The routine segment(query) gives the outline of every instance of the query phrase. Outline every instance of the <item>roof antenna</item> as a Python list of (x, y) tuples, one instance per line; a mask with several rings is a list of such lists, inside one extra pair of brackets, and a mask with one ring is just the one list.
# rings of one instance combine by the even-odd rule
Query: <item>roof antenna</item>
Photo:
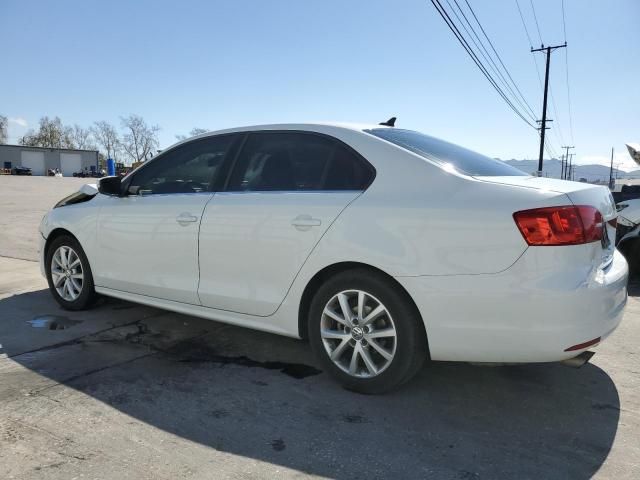
[(396, 117), (391, 117), (390, 119), (385, 122), (378, 123), (380, 124), (378, 125), (393, 127), (395, 126)]

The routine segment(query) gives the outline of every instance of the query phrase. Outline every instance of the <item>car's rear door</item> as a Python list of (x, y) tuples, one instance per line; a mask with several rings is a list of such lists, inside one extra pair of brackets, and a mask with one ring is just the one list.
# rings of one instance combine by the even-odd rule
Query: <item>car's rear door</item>
[(267, 316), (274, 313), (284, 298), (298, 271), (324, 233), (344, 208), (360, 194), (372, 180), (375, 172), (368, 163), (347, 146), (330, 137), (306, 132), (265, 132), (249, 133), (237, 159), (225, 191), (218, 193), (206, 206), (200, 230), (200, 273), (199, 296), (203, 306), (260, 316)]
[(204, 207), (212, 197), (218, 180), (222, 175), (226, 159), (235, 140), (235, 136), (227, 135), (195, 140), (174, 148), (140, 168), (124, 183), (129, 193), (126, 197), (106, 197), (100, 211), (97, 229), (98, 261), (94, 273), (96, 285), (121, 291), (192, 304), (199, 304), (197, 293), (198, 277), (198, 232)]

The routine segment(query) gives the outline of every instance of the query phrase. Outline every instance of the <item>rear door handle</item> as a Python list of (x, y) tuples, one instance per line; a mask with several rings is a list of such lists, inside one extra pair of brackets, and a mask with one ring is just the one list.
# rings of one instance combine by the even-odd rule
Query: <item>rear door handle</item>
[(317, 218), (314, 218), (309, 215), (304, 214), (298, 216), (291, 221), (292, 225), (299, 230), (308, 230), (312, 227), (321, 225), (321, 220)]
[(180, 225), (185, 226), (191, 223), (197, 222), (198, 218), (197, 216), (194, 216), (189, 213), (185, 212), (179, 215), (176, 219), (176, 220)]

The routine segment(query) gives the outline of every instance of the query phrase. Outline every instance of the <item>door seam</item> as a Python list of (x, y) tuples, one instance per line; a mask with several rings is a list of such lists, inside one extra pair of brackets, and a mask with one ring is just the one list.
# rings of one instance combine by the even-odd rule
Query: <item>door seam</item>
[(305, 258), (290, 284), (283, 298), (275, 310), (275, 311), (270, 314), (265, 316), (265, 318), (271, 317), (275, 315), (279, 310), (287, 298), (300, 273), (306, 264), (308, 260), (315, 250), (320, 242), (329, 231), (332, 227), (334, 223), (338, 220), (344, 211), (354, 202), (364, 194), (366, 190), (361, 192), (357, 195), (343, 207), (326, 229), (324, 232), (313, 246), (309, 253)]
[(202, 211), (198, 225), (197, 240), (197, 258), (198, 280), (196, 290), (196, 297), (200, 306), (204, 306), (200, 298), (199, 293), (201, 277), (200, 254), (200, 235), (201, 227), (207, 208), (209, 204), (215, 197), (217, 192), (211, 192), (212, 194), (208, 201), (205, 204)]

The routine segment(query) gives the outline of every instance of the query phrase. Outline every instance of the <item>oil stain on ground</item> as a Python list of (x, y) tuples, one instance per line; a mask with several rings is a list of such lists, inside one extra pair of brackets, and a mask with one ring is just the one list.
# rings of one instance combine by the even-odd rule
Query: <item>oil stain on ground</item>
[(278, 438), (271, 441), (270, 443), (272, 447), (275, 451), (282, 451), (286, 449), (286, 445), (283, 439), (282, 438)]
[(55, 315), (42, 315), (37, 317), (36, 317), (31, 320), (27, 321), (32, 327), (37, 328), (41, 328), (51, 330), (63, 330), (74, 326), (83, 322), (80, 320), (74, 320), (67, 317)]
[(321, 371), (311, 366), (302, 364), (274, 361), (266, 361), (262, 362), (243, 356), (228, 356), (220, 355), (207, 345), (196, 340), (182, 342), (168, 350), (167, 353), (181, 362), (190, 363), (214, 363), (224, 365), (235, 365), (256, 368), (264, 368), (270, 370), (278, 370), (287, 375), (297, 379), (301, 379), (322, 373)]

